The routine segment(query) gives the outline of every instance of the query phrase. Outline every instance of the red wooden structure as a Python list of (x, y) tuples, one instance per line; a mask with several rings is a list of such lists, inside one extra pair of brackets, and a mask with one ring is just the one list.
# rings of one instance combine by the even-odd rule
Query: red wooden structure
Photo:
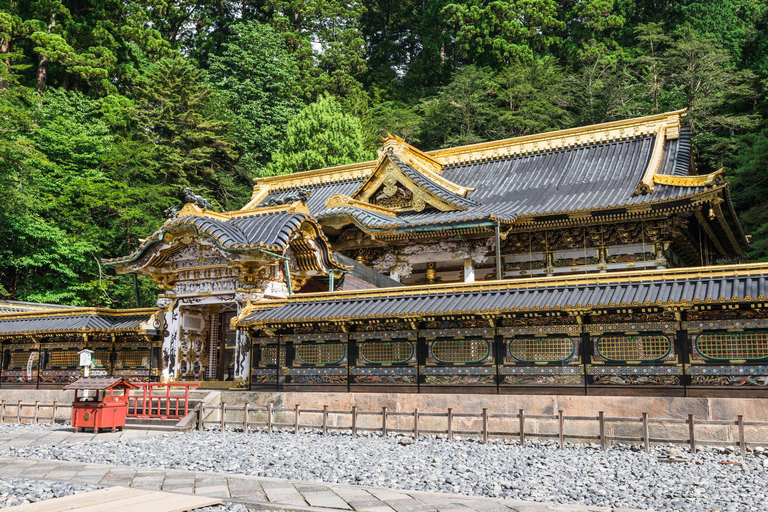
[[(135, 386), (143, 389), (137, 395), (131, 396), (128, 415), (132, 417), (147, 418), (183, 418), (188, 412), (190, 387), (199, 387), (200, 383), (135, 383)], [(183, 395), (179, 393), (174, 394), (173, 390), (183, 391)]]
[[(75, 396), (72, 409), (72, 425), (76, 432), (86, 428), (91, 428), (95, 434), (101, 429), (109, 429), (113, 432), (117, 429), (121, 429), (125, 426), (128, 407), (128, 391), (137, 387), (121, 378), (109, 377), (83, 377), (65, 387), (64, 390), (75, 390)], [(85, 391), (94, 391), (92, 395)]]

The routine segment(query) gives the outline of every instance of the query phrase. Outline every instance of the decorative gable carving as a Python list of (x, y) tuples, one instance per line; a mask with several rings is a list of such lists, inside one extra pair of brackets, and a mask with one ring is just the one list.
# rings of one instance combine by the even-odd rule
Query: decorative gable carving
[(474, 189), (457, 185), (441, 177), (442, 166), (437, 160), (409, 145), (399, 138), (389, 134), (383, 139), (384, 145), (379, 151), (380, 156), (374, 172), (351, 197), (354, 200), (395, 210), (411, 210), (420, 212), (430, 207), (443, 211), (466, 210), (466, 196)]

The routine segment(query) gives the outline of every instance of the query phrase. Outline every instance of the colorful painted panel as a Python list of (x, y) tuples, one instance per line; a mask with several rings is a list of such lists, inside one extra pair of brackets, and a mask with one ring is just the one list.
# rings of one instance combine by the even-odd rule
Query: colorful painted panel
[(608, 366), (596, 365), (587, 367), (587, 373), (591, 378), (592, 383), (598, 385), (677, 385), (681, 384), (682, 368), (676, 365), (658, 366)]
[(688, 374), (691, 375), (691, 385), (710, 386), (762, 387), (768, 386), (768, 366), (764, 365), (743, 366), (727, 365), (693, 365), (686, 368)]
[(496, 367), (433, 367), (427, 366), (421, 368), (421, 373), (425, 376), (424, 379), (425, 384), (438, 385), (495, 385), (496, 381)]
[(400, 330), (396, 331), (381, 331), (357, 332), (350, 334), (350, 338), (362, 341), (372, 339), (392, 339), (399, 338), (411, 340), (415, 340), (417, 337), (417, 331), (413, 330)]
[(360, 356), (366, 363), (375, 364), (401, 364), (406, 363), (412, 359), (415, 353), (415, 348), (413, 343), (406, 341), (371, 341), (360, 344)]
[(596, 342), (596, 353), (607, 361), (657, 361), (663, 359), (670, 354), (672, 347), (670, 338), (662, 334), (638, 334), (634, 335), (616, 334), (607, 334), (599, 337)]
[(282, 370), (284, 374), (289, 376), (290, 383), (295, 384), (346, 384), (347, 380), (347, 368), (290, 368)]
[(748, 331), (744, 332), (706, 332), (694, 337), (694, 349), (703, 357), (708, 360), (718, 361), (739, 360), (754, 361), (768, 358), (768, 331)]
[(270, 344), (261, 348), (261, 366), (274, 366), (278, 364), (278, 353), (280, 360), (280, 364), (285, 364), (285, 347), (280, 348), (277, 344)]
[(338, 342), (330, 342), (328, 343), (305, 343), (296, 346), (296, 357), (299, 362), (306, 365), (330, 365), (337, 364), (344, 360), (345, 356), (345, 348), (343, 344)]
[(36, 368), (39, 362), (39, 351), (25, 351), (15, 351), (11, 352), (11, 356), (9, 369), (19, 369)]
[(92, 358), (93, 365), (97, 368), (105, 368), (109, 366), (111, 351), (108, 349), (95, 349)]
[(508, 353), (515, 361), (522, 362), (561, 362), (569, 360), (574, 355), (576, 348), (576, 340), (565, 337), (519, 337), (507, 340), (507, 349)]
[(79, 362), (79, 354), (77, 350), (53, 350), (49, 352), (49, 361), (51, 369), (67, 369), (76, 368)]
[(491, 353), (490, 348), (490, 343), (484, 339), (444, 339), (434, 341), (430, 343), (429, 351), (432, 358), (439, 363), (480, 363), (488, 359)]
[(499, 372), (502, 377), (501, 384), (536, 386), (583, 386), (584, 382), (583, 371), (583, 366), (513, 366), (501, 367)]
[(144, 368), (149, 366), (151, 361), (151, 355), (148, 349), (137, 349), (133, 350), (122, 350), (118, 351), (115, 366), (118, 369), (128, 368), (133, 369)]
[(352, 376), (352, 382), (358, 384), (416, 384), (417, 380), (417, 370), (413, 367), (358, 367), (349, 369)]

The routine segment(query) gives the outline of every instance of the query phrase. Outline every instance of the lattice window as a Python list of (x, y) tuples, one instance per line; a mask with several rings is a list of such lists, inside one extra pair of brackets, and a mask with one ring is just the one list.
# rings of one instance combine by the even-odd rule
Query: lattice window
[(219, 315), (215, 314), (210, 317), (210, 321), (208, 365), (205, 371), (205, 377), (209, 379), (215, 379), (217, 376), (219, 345)]
[(11, 353), (11, 358), (10, 367), (13, 369), (25, 369), (29, 366), (36, 367), (39, 361), (39, 352), (23, 351), (15, 351)]
[(607, 360), (616, 361), (653, 361), (661, 359), (668, 355), (671, 349), (671, 343), (668, 337), (660, 334), (634, 335), (611, 335), (601, 336), (597, 341), (597, 353)]
[(70, 368), (77, 367), (79, 360), (79, 356), (78, 351), (72, 350), (55, 350), (50, 352), (50, 364), (52, 368)]
[(460, 339), (456, 340), (437, 340), (432, 343), (430, 349), (433, 358), (439, 362), (444, 363), (474, 363), (481, 362), (487, 358), (490, 354), (490, 345), (486, 340), (480, 339)]
[(704, 358), (715, 360), (756, 360), (768, 358), (768, 332), (723, 332), (719, 333), (704, 333), (697, 336), (695, 343), (696, 349)]
[(344, 359), (345, 353), (345, 347), (340, 343), (334, 341), (329, 343), (308, 343), (297, 345), (296, 352), (297, 357), (302, 363), (314, 365), (335, 364), (340, 362)]
[(374, 342), (365, 342), (360, 347), (360, 355), (366, 362), (374, 364), (393, 364), (404, 363), (410, 360), (414, 353), (414, 345), (406, 341), (378, 341)]
[(122, 365), (123, 368), (142, 368), (148, 366), (150, 363), (151, 358), (149, 350), (122, 350), (124, 351), (119, 351), (117, 356), (118, 366)]
[(95, 367), (99, 368), (103, 368), (109, 365), (110, 355), (110, 350), (106, 349), (98, 349), (94, 351), (92, 356), (92, 360)]
[(532, 337), (530, 338), (516, 338), (508, 340), (508, 348), (510, 356), (515, 359), (522, 362), (561, 362), (570, 359), (574, 354), (576, 345), (573, 339), (565, 337), (558, 337), (536, 338)]
[(280, 350), (277, 344), (269, 344), (262, 348), (261, 354), (262, 362), (269, 366), (273, 366), (277, 365), (278, 352), (280, 356), (280, 364), (283, 365), (285, 364), (285, 347)]

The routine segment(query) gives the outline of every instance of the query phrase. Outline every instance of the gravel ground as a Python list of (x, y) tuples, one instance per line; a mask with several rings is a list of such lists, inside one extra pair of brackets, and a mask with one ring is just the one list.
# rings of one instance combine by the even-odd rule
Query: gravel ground
[(377, 434), (361, 435), (356, 438), (334, 432), (326, 438), (309, 431), (302, 434), (278, 433), (271, 436), (259, 431), (226, 433), (223, 437), (217, 430), (137, 439), (126, 439), (81, 445), (48, 445), (7, 449), (6, 454), (19, 457), (50, 458), (84, 462), (216, 472), (227, 472), (265, 477), (322, 481), (328, 482), (552, 502), (681, 511), (763, 511), (768, 509), (768, 452), (750, 453), (744, 460), (728, 449), (703, 449), (695, 456), (669, 446), (655, 446), (648, 455), (637, 446), (617, 445), (602, 453), (595, 445), (571, 445), (560, 451), (554, 442), (532, 441), (523, 449), (516, 441), (492, 441), (486, 446), (475, 440), (456, 439), (453, 443), (429, 436), (414, 444), (403, 446), (396, 437), (383, 438)]
[(2, 423), (0, 423), (0, 434), (15, 433), (13, 432), (23, 431), (27, 432), (34, 431), (51, 430), (69, 427), (69, 424), (63, 424), (59, 423), (54, 425), (48, 423), (32, 424)]
[[(95, 487), (77, 484), (44, 481), (28, 479), (0, 479), (0, 509), (55, 498), (67, 496), (81, 492), (95, 490)], [(202, 508), (195, 512), (260, 512), (240, 504), (227, 503), (221, 505)]]
[(77, 484), (39, 481), (26, 479), (0, 479), (0, 508), (4, 508), (55, 498), (66, 496), (86, 491), (94, 490), (96, 488)]

